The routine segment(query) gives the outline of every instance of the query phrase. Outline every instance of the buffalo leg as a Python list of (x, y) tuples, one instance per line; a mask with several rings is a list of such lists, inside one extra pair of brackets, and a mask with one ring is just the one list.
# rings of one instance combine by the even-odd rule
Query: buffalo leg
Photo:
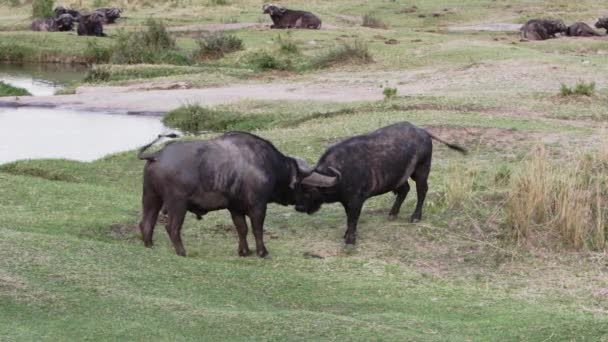
[(186, 252), (181, 239), (181, 229), (186, 215), (187, 207), (185, 203), (181, 203), (178, 201), (172, 201), (172, 203), (167, 207), (169, 219), (166, 229), (172, 242), (175, 249), (177, 255), (182, 256), (186, 256)]
[(347, 216), (347, 229), (344, 236), (345, 242), (347, 244), (356, 244), (356, 234), (358, 221), (363, 205), (363, 201), (355, 201), (344, 206)]
[(246, 220), (244, 215), (231, 211), (230, 212), (231, 216), (234, 224), (237, 230), (239, 239), (239, 243), (238, 252), (239, 256), (247, 256), (251, 254), (248, 246), (247, 237), (248, 228)]
[(265, 257), (269, 254), (264, 244), (263, 237), (263, 228), (265, 219), (266, 211), (266, 206), (262, 207), (256, 208), (249, 213), (249, 217), (251, 221), (253, 233), (255, 237), (256, 243), (256, 252), (259, 257)]
[(153, 233), (158, 217), (158, 215), (163, 203), (161, 198), (149, 190), (144, 189), (142, 202), (143, 206), (143, 210), (142, 219), (139, 225), (143, 237), (144, 245), (147, 247), (153, 247)]
[(395, 220), (397, 217), (399, 213), (401, 207), (404, 201), (405, 200), (410, 189), (410, 184), (406, 181), (403, 185), (399, 187), (394, 191), (397, 195), (393, 205), (389, 213), (389, 220)]
[(426, 196), (428, 189), (428, 177), (430, 170), (430, 159), (429, 162), (424, 164), (415, 171), (412, 177), (416, 183), (417, 197), (417, 202), (415, 210), (411, 217), (410, 222), (414, 223), (420, 221), (422, 217), (422, 209)]

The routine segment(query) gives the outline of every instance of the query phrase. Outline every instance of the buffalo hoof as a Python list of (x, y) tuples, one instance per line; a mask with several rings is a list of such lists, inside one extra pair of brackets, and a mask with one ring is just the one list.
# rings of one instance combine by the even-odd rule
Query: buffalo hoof
[(388, 219), (389, 221), (393, 221), (397, 220), (398, 216), (399, 215), (393, 214), (389, 214)]
[(421, 221), (421, 218), (419, 217), (411, 217), (410, 222), (413, 223), (417, 223)]
[(238, 255), (242, 257), (246, 257), (251, 255), (252, 253), (248, 248), (246, 249), (239, 249), (238, 251)]
[(353, 235), (347, 235), (345, 238), (345, 243), (348, 245), (354, 245), (356, 242), (356, 237), (353, 233)]
[(269, 254), (266, 248), (263, 248), (256, 251), (256, 252), (259, 257), (264, 258), (268, 257)]

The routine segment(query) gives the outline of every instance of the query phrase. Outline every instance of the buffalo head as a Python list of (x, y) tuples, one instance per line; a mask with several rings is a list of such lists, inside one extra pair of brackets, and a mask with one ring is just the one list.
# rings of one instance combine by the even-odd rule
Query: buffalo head
[(264, 15), (265, 14), (268, 14), (272, 16), (279, 15), (280, 15), (286, 12), (286, 9), (282, 7), (274, 5), (275, 4), (266, 4), (262, 7)]
[(327, 171), (323, 172), (316, 170), (300, 168), (305, 175), (297, 185), (295, 193), (295, 200), (296, 204), (295, 209), (300, 212), (304, 212), (308, 214), (312, 214), (319, 210), (322, 204), (326, 202), (328, 194), (335, 192), (336, 188), (340, 181), (341, 175), (340, 171), (332, 167), (328, 167)]

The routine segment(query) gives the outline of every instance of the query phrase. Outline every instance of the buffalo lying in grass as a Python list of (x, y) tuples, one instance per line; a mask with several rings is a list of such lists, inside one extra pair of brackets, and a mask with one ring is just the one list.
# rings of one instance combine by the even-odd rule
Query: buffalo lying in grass
[(606, 29), (606, 30), (608, 34), (608, 17), (603, 17), (605, 18), (599, 18), (595, 25), (595, 27), (599, 29), (602, 28)]
[(97, 12), (86, 14), (81, 14), (79, 20), (79, 24), (77, 30), (78, 36), (96, 36), (101, 37), (106, 36), (103, 30), (103, 15)]
[(63, 14), (56, 18), (43, 18), (35, 19), (32, 23), (30, 28), (34, 31), (43, 31), (50, 32), (65, 31), (69, 31), (73, 30), (74, 24), (74, 18), (69, 14)]
[(569, 36), (575, 36), (586, 37), (599, 36), (601, 35), (597, 32), (595, 30), (585, 23), (581, 22), (577, 22), (567, 27), (566, 31), (566, 35)]
[(189, 211), (200, 217), (210, 211), (228, 209), (239, 236), (238, 254), (243, 257), (250, 254), (246, 236), (248, 228), (245, 216), (249, 217), (256, 242), (257, 256), (264, 257), (268, 255), (263, 239), (263, 228), (268, 203), (278, 203), (283, 205), (294, 204), (295, 200), (294, 190), (298, 182), (309, 173), (302, 173), (310, 168), (303, 161), (283, 155), (271, 143), (252, 134), (240, 132), (229, 132), (217, 138), (203, 141), (175, 142), (154, 153), (144, 154), (145, 150), (159, 139), (140, 149), (139, 158), (147, 161), (144, 170), (143, 193), (143, 215), (140, 226), (145, 246), (150, 248), (153, 244), (152, 236), (159, 212), (163, 206), (168, 215), (167, 231), (178, 255), (185, 256), (186, 252), (182, 243), (180, 233), (186, 212)]
[(321, 20), (315, 15), (306, 11), (292, 10), (271, 4), (267, 4), (263, 6), (263, 13), (269, 14), (273, 22), (270, 28), (279, 29), (293, 28), (314, 29), (320, 29), (322, 24)]
[(456, 145), (450, 144), (407, 122), (402, 122), (382, 128), (368, 134), (353, 137), (329, 147), (319, 160), (314, 169), (303, 173), (311, 173), (296, 186), (296, 210), (312, 214), (319, 210), (323, 203), (340, 202), (347, 213), (347, 229), (344, 236), (346, 244), (355, 244), (357, 224), (364, 203), (368, 198), (393, 191), (397, 196), (388, 217), (395, 220), (410, 189), (408, 181), (410, 177), (416, 182), (417, 204), (410, 221), (417, 222), (422, 218), (422, 208), (428, 189), (427, 181), (431, 166), (433, 139), (442, 142), (452, 149), (465, 153), (465, 149)]
[(556, 34), (561, 33), (566, 33), (567, 27), (562, 20), (556, 19), (532, 19), (522, 26), (520, 30), (522, 38), (530, 40), (544, 40), (552, 38), (555, 38)]

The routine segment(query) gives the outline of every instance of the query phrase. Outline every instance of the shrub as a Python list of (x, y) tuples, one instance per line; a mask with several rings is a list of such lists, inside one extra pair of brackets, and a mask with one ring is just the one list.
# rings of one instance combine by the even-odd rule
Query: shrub
[(561, 84), (560, 93), (562, 97), (571, 96), (592, 96), (595, 94), (596, 86), (596, 82), (591, 82), (587, 83), (582, 81), (577, 83), (574, 87), (570, 87), (565, 84)]
[(54, 16), (53, 7), (54, 0), (33, 0), (32, 3), (32, 14), (33, 18), (49, 18)]
[(273, 116), (269, 114), (248, 115), (227, 110), (209, 108), (194, 104), (183, 106), (167, 114), (163, 119), (163, 123), (168, 126), (178, 129), (184, 133), (194, 134), (198, 134), (204, 131), (210, 131), (219, 132), (229, 130), (252, 130), (264, 128), (270, 126), (274, 120)]
[(393, 88), (387, 87), (383, 89), (383, 93), (384, 97), (385, 100), (389, 100), (397, 96), (397, 88)]
[(0, 81), (0, 97), (3, 96), (27, 96), (32, 95), (25, 89), (13, 86), (4, 82)]
[(362, 26), (366, 27), (386, 29), (387, 25), (380, 19), (376, 17), (372, 14), (367, 14), (362, 17)]
[(190, 59), (182, 53), (175, 49), (175, 41), (166, 30), (162, 22), (151, 19), (146, 21), (147, 30), (143, 31), (133, 32), (119, 31), (116, 39), (116, 43), (112, 49), (112, 53), (111, 62), (118, 64), (138, 64), (142, 63), (151, 64), (167, 64), (186, 65), (190, 64)]
[(316, 57), (312, 62), (312, 66), (316, 68), (325, 68), (343, 64), (364, 64), (374, 62), (366, 44), (356, 39), (353, 43), (345, 43), (335, 48), (331, 49), (326, 53)]
[(248, 59), (248, 63), (251, 68), (257, 71), (275, 70), (279, 70), (288, 71), (294, 70), (294, 65), (290, 59), (286, 58), (274, 57), (276, 56), (267, 51), (259, 51), (249, 55)]
[(544, 147), (537, 148), (528, 157), (518, 172), (512, 175), (506, 207), (507, 223), (513, 238), (519, 242), (535, 243), (548, 237), (557, 236), (560, 243), (577, 249), (584, 248), (599, 250), (605, 248), (608, 217), (606, 209), (608, 192), (608, 159), (600, 152), (608, 147), (608, 139), (604, 138), (603, 147), (599, 152), (592, 155), (577, 155), (569, 157), (567, 161), (551, 162)]
[(226, 0), (209, 0), (210, 5), (227, 5), (228, 3), (228, 1)]
[(225, 54), (243, 49), (243, 43), (241, 39), (232, 34), (227, 34), (222, 31), (218, 31), (213, 33), (198, 40), (199, 50), (194, 54), (199, 58), (222, 58)]

